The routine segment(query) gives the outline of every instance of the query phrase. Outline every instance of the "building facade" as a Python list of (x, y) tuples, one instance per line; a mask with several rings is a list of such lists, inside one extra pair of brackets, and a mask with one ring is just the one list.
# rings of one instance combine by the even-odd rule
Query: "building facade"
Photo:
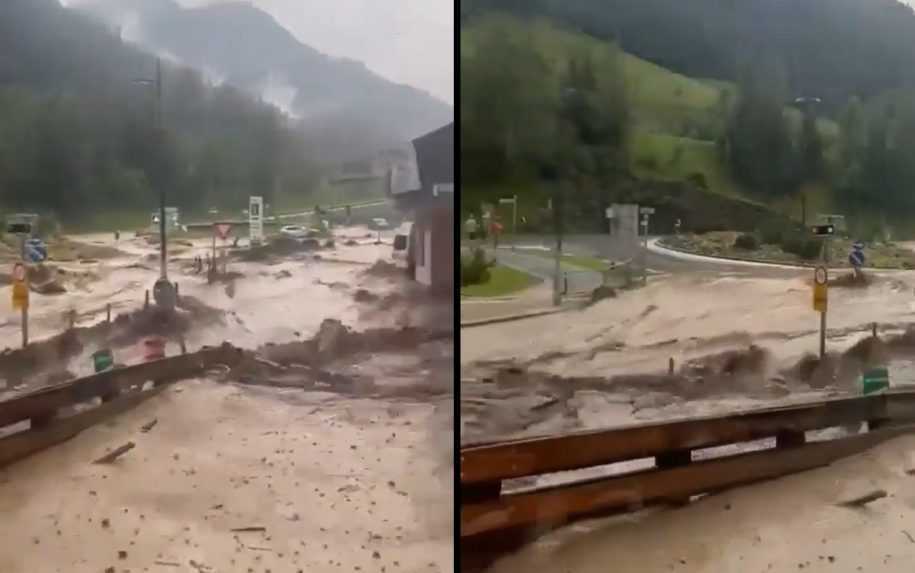
[(408, 259), (412, 274), (415, 280), (440, 293), (451, 294), (454, 290), (454, 125), (451, 123), (412, 141), (412, 154), (415, 159), (393, 169), (391, 173), (391, 193), (399, 208), (412, 212), (414, 220), (409, 242)]

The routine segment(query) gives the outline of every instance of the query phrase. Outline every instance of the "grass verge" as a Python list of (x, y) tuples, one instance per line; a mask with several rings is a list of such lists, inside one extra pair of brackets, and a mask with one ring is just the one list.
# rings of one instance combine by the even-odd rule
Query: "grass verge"
[(497, 265), (489, 269), (491, 279), (486, 283), (461, 287), (461, 296), (474, 297), (492, 297), (505, 296), (522, 290), (537, 283), (537, 279), (523, 272), (504, 266)]

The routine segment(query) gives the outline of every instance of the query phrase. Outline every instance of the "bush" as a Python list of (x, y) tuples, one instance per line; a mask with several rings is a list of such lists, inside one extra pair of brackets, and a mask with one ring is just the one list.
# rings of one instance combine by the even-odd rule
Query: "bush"
[(679, 164), (682, 158), (684, 151), (683, 145), (677, 145), (674, 149), (672, 156), (670, 160), (670, 165), (675, 166)]
[(764, 244), (781, 245), (786, 234), (785, 226), (772, 222), (761, 225), (760, 231), (761, 241)]
[(755, 236), (751, 234), (740, 234), (736, 239), (734, 244), (735, 248), (751, 251), (757, 249), (759, 246), (759, 242)]
[(482, 249), (477, 248), (470, 257), (461, 257), (461, 287), (479, 284), (483, 284), (489, 281), (490, 277), (489, 269), (495, 263), (486, 260), (485, 254)]
[(657, 159), (653, 156), (649, 156), (645, 157), (639, 157), (636, 161), (637, 166), (643, 169), (654, 171), (658, 169), (658, 163)]
[(782, 250), (788, 253), (794, 254), (805, 260), (814, 260), (820, 256), (821, 244), (819, 240), (799, 234), (793, 234), (783, 238), (781, 245)]
[(702, 190), (707, 190), (708, 186), (706, 178), (703, 173), (696, 172), (691, 174), (687, 177), (687, 181)]

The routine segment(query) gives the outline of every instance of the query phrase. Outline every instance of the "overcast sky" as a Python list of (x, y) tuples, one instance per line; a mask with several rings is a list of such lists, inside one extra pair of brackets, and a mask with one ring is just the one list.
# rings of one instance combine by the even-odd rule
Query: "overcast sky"
[[(454, 100), (454, 0), (246, 0), (269, 13), (301, 41), (329, 55), (346, 57), (361, 61), (378, 74), (400, 83), (405, 83), (424, 90), (451, 104)], [(229, 0), (178, 0), (183, 6), (196, 6)]]

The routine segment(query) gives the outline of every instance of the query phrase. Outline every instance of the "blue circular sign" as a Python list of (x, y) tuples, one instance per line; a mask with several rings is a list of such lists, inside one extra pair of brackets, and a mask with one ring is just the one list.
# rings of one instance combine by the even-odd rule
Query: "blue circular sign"
[(863, 252), (859, 250), (853, 250), (849, 256), (849, 263), (854, 267), (860, 267), (864, 265), (865, 261), (865, 257)]

